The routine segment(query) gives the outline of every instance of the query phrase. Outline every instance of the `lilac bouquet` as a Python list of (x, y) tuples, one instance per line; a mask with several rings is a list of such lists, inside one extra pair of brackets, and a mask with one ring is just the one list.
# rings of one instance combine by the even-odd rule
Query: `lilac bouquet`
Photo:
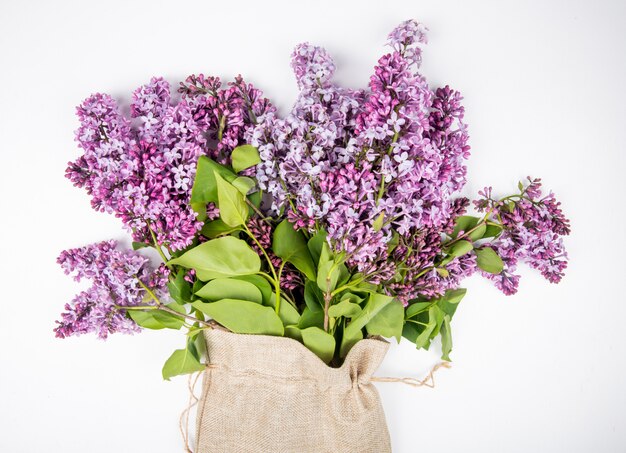
[[(333, 84), (334, 62), (325, 49), (305, 43), (295, 47), (291, 64), (301, 91), (290, 113), (283, 118), (260, 91), (239, 77), (224, 86), (218, 78), (192, 75), (181, 83), (175, 100), (167, 81), (156, 77), (133, 93), (128, 119), (109, 95), (95, 94), (78, 106), (79, 127), (75, 137), (84, 154), (68, 166), (66, 177), (90, 194), (93, 208), (119, 217), (133, 237), (133, 250), (120, 250), (113, 240), (63, 252), (58, 260), (65, 271), (94, 284), (68, 304), (54, 332), (59, 337), (95, 332), (102, 339), (115, 332), (130, 333), (148, 329), (187, 329), (186, 346), (174, 352), (163, 367), (163, 378), (202, 370), (203, 330), (220, 326), (235, 333), (286, 336), (301, 342), (329, 365), (338, 367), (355, 344), (367, 336), (402, 337), (427, 350), (435, 337), (441, 336), (443, 359), (448, 360), (452, 347), (451, 320), (465, 292), (461, 281), (476, 273), (490, 280), (507, 296), (515, 293), (519, 285), (518, 262), (525, 262), (554, 284), (560, 281), (568, 262), (562, 239), (570, 226), (553, 194), (543, 192), (539, 178), (519, 182), (517, 194), (499, 197), (486, 187), (473, 202), (459, 194), (466, 183), (466, 162), (470, 153), (461, 94), (448, 87), (431, 89), (418, 70), (427, 30), (415, 21), (405, 21), (387, 37), (391, 51), (379, 58), (367, 88), (353, 91)], [(163, 261), (155, 266), (139, 249), (155, 248)], [(467, 214), (472, 204), (477, 215)]]

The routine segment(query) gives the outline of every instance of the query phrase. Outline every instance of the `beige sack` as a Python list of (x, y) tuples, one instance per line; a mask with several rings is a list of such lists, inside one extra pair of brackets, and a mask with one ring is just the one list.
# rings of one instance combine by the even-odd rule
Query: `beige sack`
[(386, 354), (388, 343), (383, 340), (369, 339), (359, 341), (351, 350), (341, 368), (330, 368), (300, 343), (290, 338), (255, 335), (243, 335), (214, 329), (205, 331), (210, 365), (203, 378), (203, 389), (198, 408), (196, 453), (391, 453), (390, 441), (383, 410), (378, 392), (369, 379)]

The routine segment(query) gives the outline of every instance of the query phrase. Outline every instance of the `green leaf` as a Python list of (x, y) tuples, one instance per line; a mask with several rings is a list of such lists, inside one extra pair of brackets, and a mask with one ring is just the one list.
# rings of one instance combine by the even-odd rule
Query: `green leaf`
[(350, 318), (352, 318), (359, 315), (362, 311), (360, 306), (347, 300), (343, 300), (337, 304), (330, 306), (328, 311), (328, 315), (335, 318), (343, 316)]
[(304, 295), (304, 299), (307, 307), (313, 312), (322, 312), (324, 304), (324, 298), (323, 294), (315, 282), (308, 280), (305, 283)]
[(326, 244), (327, 237), (327, 233), (323, 230), (319, 230), (315, 235), (310, 238), (307, 245), (313, 260), (315, 263), (319, 263), (320, 257), (322, 250), (323, 245)]
[(376, 231), (377, 232), (381, 230), (384, 224), (384, 211), (379, 214), (379, 215), (374, 221), (372, 225), (375, 232)]
[(475, 229), (469, 234), (469, 238), (473, 241), (476, 241), (482, 238), (483, 238), (487, 228), (485, 223), (481, 223), (479, 226), (475, 227)]
[(341, 339), (340, 352), (340, 357), (346, 357), (350, 349), (359, 341), (363, 339), (363, 334), (361, 329), (354, 329), (349, 331), (345, 328)]
[(340, 301), (347, 301), (359, 305), (365, 300), (365, 298), (351, 292), (344, 292), (341, 297)]
[(132, 249), (136, 251), (137, 250), (144, 248), (151, 247), (152, 245), (152, 244), (140, 242), (137, 242), (133, 241), (132, 244)]
[(498, 254), (490, 247), (482, 247), (484, 248), (476, 249), (475, 251), (477, 259), (477, 263), (478, 267), (485, 271), (489, 273), (495, 274), (499, 274), (503, 269), (504, 265), (502, 260)]
[(198, 371), (203, 371), (205, 367), (198, 359), (189, 348), (176, 350), (167, 360), (164, 365), (162, 371), (162, 375), (165, 380), (170, 380), (171, 377), (179, 375), (188, 374)]
[(245, 196), (249, 193), (252, 188), (257, 184), (252, 178), (241, 176), (233, 180), (231, 184)]
[(447, 269), (440, 267), (436, 268), (435, 267), (436, 272), (441, 276), (445, 278), (449, 277), (449, 273)]
[(341, 272), (340, 267), (332, 259), (324, 260), (323, 254), (318, 268), (318, 272), (316, 281), (320, 289), (325, 293), (332, 292), (336, 288)]
[(273, 235), (272, 250), (279, 258), (292, 264), (299, 270), (305, 274), (308, 279), (315, 280), (315, 267), (304, 236), (301, 231), (296, 231), (291, 223), (284, 219), (276, 228)]
[(397, 300), (393, 300), (379, 311), (366, 325), (367, 332), (371, 335), (378, 335), (389, 338), (394, 337), (399, 344), (402, 335), (404, 320), (404, 308), (401, 302)]
[(263, 304), (268, 305), (269, 301), (273, 294), (271, 285), (265, 278), (258, 275), (245, 275), (241, 276), (231, 277), (236, 280), (241, 280), (252, 284), (261, 292), (262, 296)]
[(447, 290), (443, 297), (438, 300), (437, 304), (443, 312), (452, 317), (456, 311), (459, 303), (463, 298), (468, 290), (461, 288), (453, 290)]
[[(300, 314), (296, 308), (289, 302), (282, 297), (278, 315), (281, 320), (285, 326), (290, 325), (298, 325), (300, 318)], [(272, 292), (272, 295), (269, 299), (267, 305), (275, 309), (276, 303), (276, 294)]]
[(348, 351), (359, 338), (358, 332), (368, 323), (386, 306), (394, 300), (392, 297), (372, 292), (367, 303), (363, 309), (361, 314), (352, 319), (348, 325), (344, 330), (344, 340), (340, 349)]
[(202, 331), (205, 329), (200, 329), (195, 331), (195, 335), (190, 334), (189, 339), (192, 340), (194, 346), (197, 352), (195, 356), (198, 358), (207, 356), (207, 352), (206, 341)]
[(424, 302), (418, 302), (410, 304), (406, 309), (405, 317), (408, 319), (413, 317), (420, 313), (421, 313), (428, 309), (435, 302), (431, 301)]
[(180, 304), (184, 304), (190, 302), (191, 298), (191, 284), (185, 280), (185, 276), (187, 271), (183, 269), (178, 271), (174, 279), (174, 280), (168, 282), (167, 285), (169, 292), (171, 298)]
[(230, 182), (237, 178), (237, 175), (225, 167), (217, 163), (206, 156), (201, 156), (198, 160), (196, 171), (196, 175), (192, 189), (190, 203), (204, 205), (209, 202), (218, 203), (217, 184), (215, 178), (215, 173), (219, 174), (221, 177)]
[(403, 327), (402, 336), (411, 342), (415, 343), (420, 333), (420, 329), (418, 325), (414, 323), (410, 322), (406, 322)]
[(289, 338), (291, 338), (300, 342), (304, 342), (303, 341), (300, 327), (294, 326), (285, 326), (285, 336)]
[(302, 342), (323, 361), (328, 364), (333, 359), (336, 344), (335, 343), (335, 339), (332, 335), (317, 327), (311, 327), (301, 330)]
[(204, 236), (210, 239), (229, 234), (241, 230), (241, 226), (232, 227), (228, 225), (218, 218), (218, 219), (205, 223), (202, 228), (200, 232)]
[(443, 321), (444, 315), (443, 311), (435, 304), (428, 309), (428, 321), (427, 325), (415, 341), (417, 348), (421, 348), (428, 349), (432, 339), (436, 337), (438, 334)]
[(181, 328), (183, 324), (183, 320), (181, 318), (166, 312), (154, 309), (152, 310), (129, 310), (127, 311), (132, 320), (142, 327), (154, 330), (160, 330), (166, 328), (177, 330)]
[(219, 174), (215, 173), (215, 177), (218, 190), (218, 205), (221, 218), (225, 224), (234, 227), (245, 224), (249, 211), (245, 201), (244, 195), (236, 188), (231, 184), (225, 181)]
[(198, 245), (177, 258), (170, 260), (170, 264), (179, 265), (183, 267), (195, 269), (199, 279), (205, 281), (217, 278), (253, 274), (260, 271), (261, 263), (258, 255), (245, 241), (229, 236), (224, 236)]
[(451, 237), (456, 239), (461, 231), (466, 232), (475, 227), (478, 223), (480, 219), (478, 217), (470, 216), (461, 216), (456, 219), (454, 228)]
[(498, 225), (488, 224), (487, 223), (485, 233), (483, 234), (483, 238), (497, 237), (502, 231), (502, 227)]
[(468, 253), (473, 250), (473, 245), (470, 241), (464, 240), (460, 240), (452, 245), (449, 249), (447, 253), (453, 256), (458, 257), (462, 256)]
[(232, 163), (233, 170), (238, 173), (246, 169), (256, 165), (260, 162), (260, 158), (258, 150), (254, 147), (250, 145), (242, 145), (237, 147), (233, 150), (231, 155)]
[(298, 322), (298, 328), (302, 329), (314, 326), (323, 327), (324, 319), (324, 315), (323, 310), (315, 312), (311, 310), (305, 306)]
[(192, 303), (195, 308), (208, 315), (218, 323), (235, 333), (248, 334), (259, 334), (281, 336), (285, 333), (281, 320), (271, 307), (264, 306), (254, 302), (234, 299), (224, 299), (216, 302), (206, 303), (200, 301), (196, 301)]
[(209, 301), (215, 301), (223, 299), (236, 299), (254, 302), (261, 304), (263, 301), (262, 293), (254, 284), (244, 281), (228, 278), (218, 278), (209, 282), (194, 294)]
[(442, 360), (450, 361), (449, 353), (451, 352), (452, 348), (452, 341), (450, 321), (450, 316), (445, 314), (443, 321), (440, 332), (441, 333), (442, 351)]

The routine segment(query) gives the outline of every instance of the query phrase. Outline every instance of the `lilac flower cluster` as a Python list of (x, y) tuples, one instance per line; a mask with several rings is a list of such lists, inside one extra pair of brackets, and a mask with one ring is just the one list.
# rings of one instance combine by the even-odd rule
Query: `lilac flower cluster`
[(185, 82), (181, 82), (179, 90), (184, 100), (190, 107), (194, 121), (205, 133), (210, 145), (207, 154), (213, 159), (223, 164), (230, 164), (230, 152), (239, 145), (244, 143), (244, 133), (267, 114), (276, 111), (268, 99), (264, 97), (261, 91), (248, 84), (239, 76), (224, 89), (222, 83), (218, 77), (200, 75), (190, 75)]
[(517, 290), (520, 276), (515, 274), (517, 263), (523, 261), (533, 268), (539, 270), (544, 277), (552, 283), (559, 283), (567, 266), (567, 255), (565, 251), (562, 237), (569, 234), (570, 226), (553, 194), (542, 195), (541, 180), (528, 177), (528, 186), (522, 187), (521, 194), (498, 200), (492, 199), (492, 190), (489, 186), (479, 193), (483, 198), (474, 202), (478, 210), (489, 212), (499, 220), (504, 228), (503, 232), (493, 244), (505, 264), (504, 271), (497, 275), (482, 273), (488, 278), (494, 280), (497, 287), (507, 295), (514, 294)]
[(73, 274), (76, 281), (84, 279), (92, 280), (92, 287), (78, 294), (70, 304), (66, 304), (64, 313), (55, 330), (56, 336), (62, 338), (73, 335), (95, 332), (101, 339), (106, 339), (109, 334), (118, 332), (131, 333), (139, 330), (138, 326), (126, 316), (124, 307), (150, 303), (143, 300), (145, 292), (142, 283), (159, 294), (164, 293), (168, 274), (163, 266), (152, 272), (146, 258), (135, 252), (116, 250), (116, 241), (107, 241), (80, 248), (67, 250), (61, 253), (57, 261), (67, 274)]
[(131, 115), (139, 119), (140, 125), (135, 128), (131, 127), (131, 122), (122, 115), (116, 102), (109, 95), (97, 94), (90, 97), (78, 107), (78, 114), (81, 124), (76, 134), (76, 138), (84, 153), (78, 160), (70, 164), (67, 170), (67, 177), (77, 186), (85, 188), (92, 198), (92, 205), (96, 210), (112, 213), (119, 217), (133, 234), (134, 241), (153, 243), (152, 233), (159, 243), (173, 250), (181, 249), (190, 244), (196, 232), (201, 226), (188, 202), (195, 171), (195, 163), (203, 148), (205, 142), (202, 133), (193, 120), (189, 107), (183, 102), (175, 106), (170, 106), (169, 84), (161, 79), (153, 78), (150, 83), (134, 91)]
[[(134, 240), (146, 243), (157, 243), (173, 251), (189, 246), (201, 225), (189, 203), (197, 159), (202, 153), (224, 159), (228, 152), (241, 143), (244, 132), (262, 115), (273, 108), (260, 92), (239, 77), (225, 89), (220, 89), (220, 79), (201, 76), (190, 76), (181, 88), (183, 99), (175, 105), (171, 105), (170, 85), (161, 78), (155, 78), (134, 92), (130, 115), (139, 121), (138, 127), (131, 127), (131, 121), (123, 116), (116, 102), (109, 95), (97, 94), (87, 99), (77, 109), (81, 124), (75, 136), (84, 154), (68, 166), (67, 177), (80, 187), (84, 187), (92, 198), (92, 205), (95, 209), (116, 214), (132, 232)], [(209, 205), (207, 214), (211, 219), (218, 214), (213, 205)]]
[(441, 230), (456, 213), (454, 196), (465, 184), (465, 159), (469, 156), (468, 135), (464, 125), (460, 94), (447, 87), (431, 92), (424, 78), (415, 71), (421, 58), (418, 45), (426, 42), (425, 29), (415, 21), (406, 21), (390, 34), (389, 42), (395, 51), (380, 58), (375, 68), (367, 91), (347, 90), (330, 83), (335, 64), (325, 50), (306, 44), (297, 46), (292, 57), (292, 64), (301, 92), (290, 114), (282, 120), (272, 111), (247, 136), (248, 141), (259, 149), (262, 161), (257, 167), (257, 179), (260, 187), (273, 195), (273, 213), (286, 207), (288, 218), (297, 226), (312, 231), (323, 227), (328, 233), (328, 241), (335, 251), (347, 253), (348, 264), (367, 274), (375, 281), (384, 281), (396, 274), (388, 246), (395, 231), (406, 240), (420, 236), (425, 229)]

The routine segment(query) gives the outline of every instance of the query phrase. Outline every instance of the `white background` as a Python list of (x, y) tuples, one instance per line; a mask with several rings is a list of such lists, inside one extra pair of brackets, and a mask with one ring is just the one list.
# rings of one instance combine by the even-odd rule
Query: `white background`
[[(92, 92), (104, 91), (127, 103), (133, 89), (158, 74), (175, 83), (194, 71), (230, 78), (239, 72), (262, 89), (285, 113), (296, 97), (296, 86), (289, 65), (290, 52), (297, 42), (307, 41), (327, 47), (335, 57), (338, 81), (352, 87), (364, 87), (390, 30), (403, 19), (416, 18), (430, 27), (430, 43), (424, 53), (423, 71), (434, 87), (448, 83), (464, 93), (473, 153), (469, 166), (468, 194), (490, 184), (501, 194), (514, 189), (517, 180), (528, 175), (539, 176), (556, 192), (572, 222), (573, 234), (566, 240), (572, 262), (563, 283), (553, 286), (525, 268), (520, 293), (507, 299), (484, 280), (468, 280), (469, 292), (453, 322), (453, 368), (438, 372), (436, 389), (379, 384), (395, 452), (626, 452), (625, 340), (626, 300), (624, 296), (624, 171), (626, 9), (624, 1), (479, 2), (419, 1), (211, 2), (117, 1), (0, 1), (0, 18), (1, 287), (0, 330), (0, 452), (182, 452), (177, 418), (187, 399), (186, 378), (162, 382), (159, 369), (171, 351), (183, 345), (178, 332), (146, 332), (135, 337), (117, 336), (104, 343), (90, 337), (55, 340), (52, 329), (64, 305), (80, 288), (55, 265), (60, 250), (108, 238), (128, 240), (117, 219), (91, 210), (87, 196), (62, 176), (67, 162), (80, 154), (73, 140), (74, 107)], [(423, 377), (439, 354), (394, 345), (378, 374)]]

